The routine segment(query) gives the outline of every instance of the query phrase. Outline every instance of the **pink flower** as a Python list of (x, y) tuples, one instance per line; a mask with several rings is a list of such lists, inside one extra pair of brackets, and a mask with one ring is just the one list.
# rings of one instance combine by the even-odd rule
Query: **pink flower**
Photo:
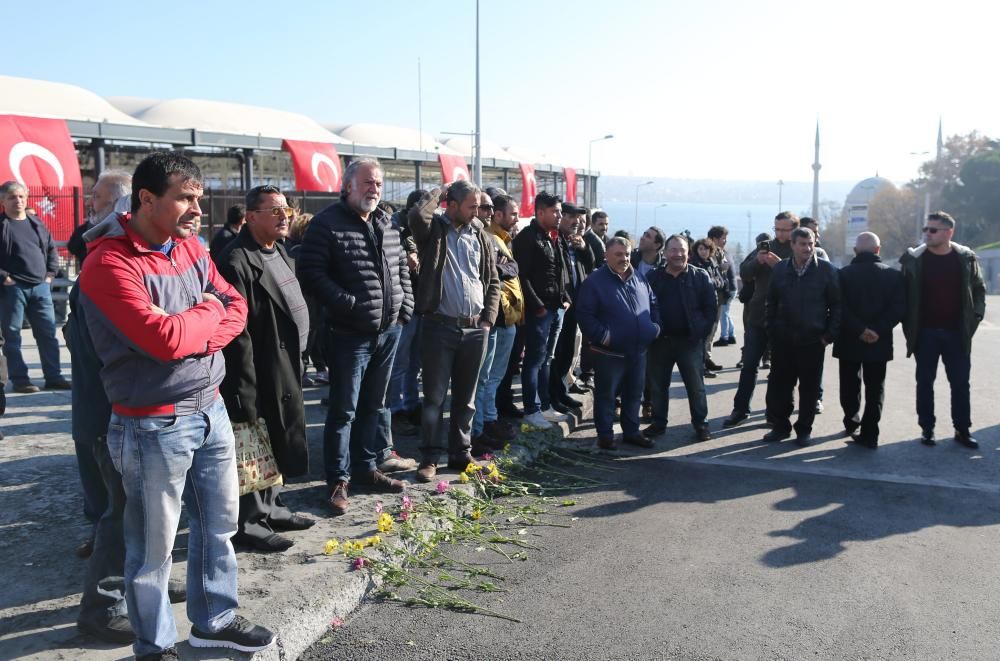
[(402, 507), (404, 511), (408, 511), (412, 510), (413, 506), (412, 499), (408, 496), (404, 495), (402, 498)]
[(483, 460), (488, 461), (492, 460), (494, 456), (490, 453), (485, 453), (482, 457)]
[(437, 494), (443, 494), (449, 490), (450, 486), (448, 482), (444, 480), (438, 482), (436, 486), (436, 490)]
[(354, 569), (363, 569), (366, 565), (366, 559), (362, 557), (359, 557), (354, 560), (352, 564)]
[(383, 504), (379, 501), (378, 503), (377, 501), (375, 508), (376, 514), (381, 514), (383, 511)]
[(337, 628), (342, 627), (344, 623), (342, 619), (339, 617), (334, 617), (331, 622), (331, 626), (335, 628)]
[(405, 509), (400, 512), (400, 521), (405, 522), (410, 518), (410, 511)]

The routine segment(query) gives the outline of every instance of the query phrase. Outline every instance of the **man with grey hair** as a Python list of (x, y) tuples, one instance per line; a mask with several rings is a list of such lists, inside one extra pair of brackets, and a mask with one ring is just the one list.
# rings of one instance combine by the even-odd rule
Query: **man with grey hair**
[(497, 318), (500, 300), (500, 284), (495, 262), (492, 238), (478, 218), (480, 189), (469, 182), (460, 179), (448, 188), (444, 214), (437, 213), (438, 190), (423, 196), (409, 213), (409, 224), (418, 248), (422, 268), (414, 309), (422, 316), (420, 346), (423, 367), (422, 458), (416, 474), (419, 481), (428, 482), (435, 478), (440, 457), (440, 428), (442, 411), (450, 380), (451, 386), (451, 408), (447, 448), (449, 469), (463, 470), (473, 459), (471, 452), (471, 426), (474, 413), (473, 398), (486, 351), (489, 333)]
[[(839, 271), (842, 300), (842, 326), (833, 349), (833, 356), (839, 359), (840, 395), (845, 431), (860, 446), (874, 449), (878, 446), (879, 425), (884, 399), (884, 386), (887, 362), (893, 358), (893, 329), (902, 319), (907, 307), (903, 275), (880, 261), (880, 238), (872, 232), (862, 232), (857, 238), (852, 262)], [(865, 386), (865, 405), (863, 415), (859, 418), (862, 378)]]
[(392, 455), (391, 414), (386, 402), (391, 371), (402, 325), (409, 323), (414, 306), (406, 255), (401, 245), (399, 231), (393, 227), (390, 216), (378, 206), (383, 188), (383, 170), (376, 159), (364, 158), (353, 160), (345, 170), (340, 200), (317, 214), (306, 230), (297, 267), (301, 287), (326, 308), (329, 327), (330, 399), (324, 435), (324, 459), (331, 511), (339, 515), (348, 511), (348, 487), (351, 482), (384, 492), (403, 492), (407, 483), (386, 476), (377, 467)]
[(130, 173), (119, 170), (105, 170), (100, 174), (91, 192), (90, 206), (92, 214), (83, 224), (75, 228), (67, 243), (67, 251), (76, 258), (78, 271), (82, 268), (87, 252), (87, 246), (84, 238), (84, 234), (112, 213), (116, 201), (123, 197), (131, 194), (131, 185), (132, 177)]
[(0, 200), (4, 209), (0, 221), (0, 315), (4, 338), (4, 353), (9, 363), (10, 376), (16, 393), (36, 393), (40, 389), (29, 380), (28, 367), (21, 353), (21, 332), (25, 315), (28, 317), (39, 352), (47, 390), (70, 390), (71, 384), (62, 376), (58, 341), (55, 334), (55, 314), (51, 294), (51, 283), (59, 267), (55, 244), (48, 230), (39, 218), (27, 213), (28, 188), (16, 181), (8, 181), (0, 186)]

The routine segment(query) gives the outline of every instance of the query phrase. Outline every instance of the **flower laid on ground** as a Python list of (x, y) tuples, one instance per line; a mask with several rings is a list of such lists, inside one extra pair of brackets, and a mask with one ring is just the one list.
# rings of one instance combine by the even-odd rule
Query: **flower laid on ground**
[(463, 472), (462, 472), (459, 477), (460, 483), (464, 484), (469, 482), (469, 477), (467, 473)]
[(412, 500), (409, 496), (405, 495), (402, 498), (402, 510), (409, 511), (413, 509), (413, 504)]
[(400, 513), (400, 520), (401, 522), (405, 522), (409, 520), (410, 518), (410, 511), (406, 509), (402, 509)]
[(377, 521), (377, 528), (379, 532), (384, 533), (391, 531), (394, 523), (392, 516), (385, 512), (382, 512)]
[(438, 495), (443, 494), (449, 490), (450, 486), (448, 482), (444, 480), (440, 480), (436, 486), (436, 491)]
[(335, 539), (331, 539), (326, 542), (323, 553), (326, 555), (331, 555), (337, 551), (341, 544)]
[(377, 535), (366, 538), (365, 542), (366, 546), (378, 546), (381, 542), (381, 538)]
[(490, 453), (486, 453), (482, 455), (482, 458), (487, 461), (491, 461), (493, 459), (493, 455)]
[(354, 559), (352, 565), (354, 569), (361, 569), (365, 567), (367, 563), (366, 559), (363, 557), (359, 557)]
[(331, 621), (331, 626), (335, 628), (339, 628), (343, 626), (344, 622), (341, 617), (334, 617)]
[(482, 514), (481, 510), (477, 508), (472, 511), (470, 516), (474, 520), (478, 520), (481, 518)]
[(378, 501), (375, 506), (375, 510), (377, 514), (382, 514), (383, 510), (384, 510), (382, 502)]
[(355, 552), (359, 552), (365, 549), (366, 543), (360, 540), (353, 541), (353, 549)]
[(474, 462), (469, 462), (464, 472), (470, 474), (472, 474), (482, 469), (481, 466)]

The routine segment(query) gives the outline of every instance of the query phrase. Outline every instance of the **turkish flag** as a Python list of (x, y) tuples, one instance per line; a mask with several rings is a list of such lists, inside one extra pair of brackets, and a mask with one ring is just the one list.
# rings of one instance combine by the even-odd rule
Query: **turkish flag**
[(522, 192), (520, 208), (520, 216), (527, 217), (533, 216), (535, 212), (534, 205), (537, 192), (537, 185), (535, 177), (534, 166), (530, 164), (520, 163), (519, 165), (522, 178)]
[(439, 154), (439, 160), (441, 168), (443, 182), (447, 184), (460, 180), (472, 181), (466, 162), (463, 157), (443, 154)]
[[(28, 204), (46, 224), (56, 240), (66, 240), (71, 233), (77, 216), (74, 212), (74, 188), (82, 188), (82, 179), (77, 154), (65, 121), (13, 115), (0, 115), (0, 182), (15, 180), (27, 187), (29, 194)], [(76, 197), (82, 205), (82, 194)]]
[(575, 205), (577, 198), (577, 179), (575, 169), (569, 168), (564, 168), (564, 173), (566, 184), (566, 191), (565, 198), (566, 202)]
[(339, 192), (341, 188), (343, 170), (339, 156), (334, 145), (329, 143), (289, 140), (285, 139), (282, 146), (291, 156), (294, 172), (296, 189), (302, 191), (331, 192)]

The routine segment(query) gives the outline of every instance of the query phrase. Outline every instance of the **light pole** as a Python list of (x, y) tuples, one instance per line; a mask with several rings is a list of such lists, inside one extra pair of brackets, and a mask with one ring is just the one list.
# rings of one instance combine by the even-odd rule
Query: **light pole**
[(652, 185), (654, 182), (650, 180), (643, 183), (636, 185), (635, 208), (634, 233), (637, 233), (638, 227), (638, 210), (639, 192), (641, 188), (648, 185)]
[(782, 212), (782, 189), (784, 184), (783, 180), (779, 179), (777, 183), (779, 196), (778, 203), (778, 213)]
[(591, 197), (590, 193), (593, 185), (592, 168), (592, 147), (595, 142), (598, 142), (611, 139), (614, 137), (611, 133), (602, 137), (595, 139), (589, 141), (588, 150), (587, 186), (585, 192), (585, 206), (589, 208), (591, 205)]
[(482, 186), (482, 152), (481, 139), (480, 86), (480, 47), (479, 30), (480, 26), (479, 7), (479, 0), (476, 0), (476, 33), (475, 44), (476, 54), (475, 58), (476, 72), (475, 83), (476, 87), (475, 100), (475, 127), (473, 161), (473, 171), (472, 175), (476, 186)]
[(670, 205), (667, 203), (663, 203), (659, 205), (654, 209), (654, 224), (658, 224), (657, 221), (658, 215), (658, 211), (662, 208), (668, 207)]

